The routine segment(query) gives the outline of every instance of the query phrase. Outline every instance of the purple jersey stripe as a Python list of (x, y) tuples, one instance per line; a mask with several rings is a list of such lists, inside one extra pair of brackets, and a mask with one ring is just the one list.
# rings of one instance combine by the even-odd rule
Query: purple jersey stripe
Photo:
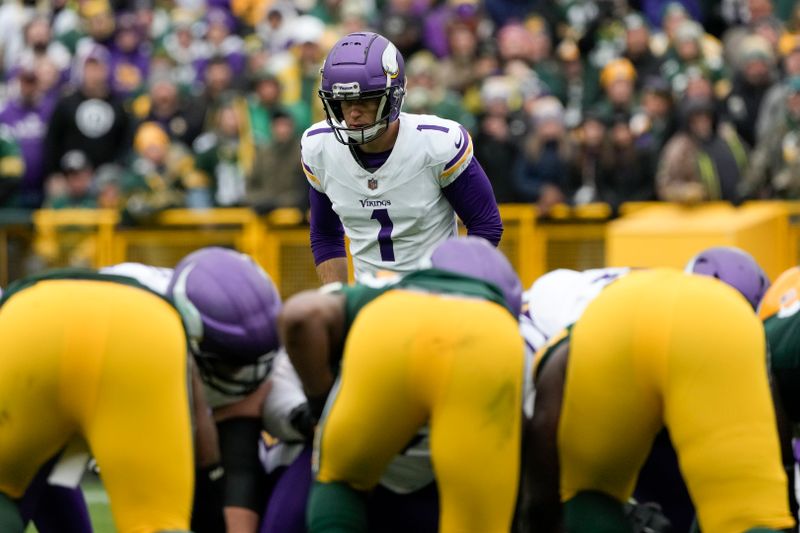
[(308, 173), (313, 175), (313, 173), (311, 169), (305, 162), (301, 160), (301, 162), (304, 168)]
[(393, 223), (389, 217), (387, 209), (377, 209), (373, 211), (371, 218), (378, 221), (381, 227), (378, 234), (378, 238), (381, 260), (387, 262), (394, 262), (395, 259), (391, 237), (393, 227)]
[(329, 133), (333, 132), (333, 129), (329, 127), (322, 127), (324, 128), (319, 128), (314, 130), (310, 130), (307, 134), (306, 136), (308, 137), (324, 133)]
[(456, 144), (456, 148), (460, 148), (458, 152), (444, 167), (443, 172), (448, 170), (460, 160), (464, 153), (467, 149), (470, 143), (469, 138), (469, 134), (463, 126), (460, 126), (461, 136), (460, 142)]
[(445, 133), (449, 132), (449, 128), (443, 126), (435, 125), (422, 124), (417, 126), (417, 130), (419, 131), (428, 130), (432, 130), (441, 131)]

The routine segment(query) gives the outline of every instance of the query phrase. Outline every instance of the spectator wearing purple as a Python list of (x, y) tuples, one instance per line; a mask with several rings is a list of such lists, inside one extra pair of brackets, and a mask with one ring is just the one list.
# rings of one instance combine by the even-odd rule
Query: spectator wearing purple
[(207, 28), (205, 38), (206, 49), (205, 56), (195, 61), (195, 66), (198, 72), (203, 72), (209, 61), (213, 58), (223, 58), (231, 70), (234, 79), (240, 79), (245, 70), (247, 60), (244, 48), (244, 41), (233, 32), (235, 28), (235, 21), (230, 13), (222, 9), (210, 9), (206, 17)]
[(651, 26), (660, 26), (665, 15), (671, 8), (677, 7), (681, 8), (691, 16), (695, 20), (701, 20), (701, 11), (700, 0), (682, 0), (678, 1), (674, 0), (669, 1), (661, 0), (642, 0), (641, 5), (642, 10)]
[(53, 102), (43, 97), (36, 70), (30, 64), (23, 64), (17, 71), (16, 81), (17, 95), (9, 100), (0, 113), (0, 124), (18, 142), (25, 164), (25, 171), (19, 191), (18, 203), (24, 208), (39, 208), (43, 199), (43, 186), (45, 175), (44, 145), (48, 122), (53, 109)]
[(110, 48), (110, 61), (109, 65), (112, 91), (122, 98), (127, 98), (138, 91), (144, 84), (149, 72), (149, 55), (146, 45), (145, 35), (134, 13), (122, 13), (117, 18), (116, 28), (112, 46)]

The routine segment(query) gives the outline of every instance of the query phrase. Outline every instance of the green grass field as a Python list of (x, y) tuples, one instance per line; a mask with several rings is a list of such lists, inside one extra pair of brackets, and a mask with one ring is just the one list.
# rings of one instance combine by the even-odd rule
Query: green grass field
[[(108, 502), (108, 498), (99, 479), (93, 475), (87, 474), (84, 478), (82, 485), (84, 495), (88, 505), (93, 527), (94, 533), (113, 533), (116, 531), (114, 527)], [(36, 533), (36, 528), (31, 525), (26, 531), (26, 533)]]

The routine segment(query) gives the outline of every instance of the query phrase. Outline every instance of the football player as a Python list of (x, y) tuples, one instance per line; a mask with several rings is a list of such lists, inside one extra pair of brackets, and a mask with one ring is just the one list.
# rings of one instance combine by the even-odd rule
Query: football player
[[(192, 332), (191, 350), (198, 367), (207, 400), (214, 413), (221, 455), (221, 465), (224, 470), (224, 493), (225, 520), (229, 533), (251, 533), (257, 531), (263, 504), (267, 496), (266, 479), (259, 460), (258, 449), (262, 428), (261, 413), (269, 385), (266, 380), (280, 347), (277, 332), (277, 319), (282, 303), (276, 288), (267, 274), (248, 256), (226, 248), (208, 247), (190, 254), (180, 261), (174, 270), (126, 262), (103, 270), (119, 275), (130, 276), (169, 298), (184, 314)], [(198, 495), (197, 508), (208, 504), (214, 495)], [(196, 524), (195, 528), (214, 529), (207, 524)]]
[(186, 335), (180, 314), (169, 302), (128, 278), (101, 275), (88, 271), (55, 271), (22, 280), (10, 286), (0, 301), (0, 421), (0, 531), (12, 533), (23, 531), (23, 524), (13, 500), (20, 498), (43, 463), (76, 439), (84, 439), (102, 470), (118, 532), (188, 531), (194, 483), (192, 437)]
[(360, 284), (330, 292), (306, 292), (289, 299), (280, 318), (285, 346), (311, 401), (321, 405), (333, 387), (316, 439), (314, 457), (316, 478), (309, 502), (309, 528), (311, 532), (368, 530), (363, 492), (373, 489), (391, 460), (413, 441), (419, 429), (429, 424), (430, 452), (440, 500), (439, 531), (506, 532), (512, 525), (518, 482), (524, 354), (516, 320), (521, 306), (521, 286), (507, 260), (482, 238), (449, 239), (437, 247), (430, 258), (434, 268), (411, 273), (392, 285), (376, 288)]
[(540, 531), (557, 531), (562, 518), (567, 531), (630, 531), (621, 506), (632, 494), (638, 474), (660, 429), (668, 428), (689, 490), (697, 509), (700, 528), (707, 532), (780, 531), (793, 525), (786, 499), (786, 477), (781, 467), (779, 444), (768, 381), (763, 333), (748, 301), (723, 283), (666, 269), (632, 272), (608, 286), (591, 301), (575, 323), (538, 353), (535, 365), (536, 395), (534, 414), (530, 424), (528, 492), (532, 496), (531, 519)]
[(791, 441), (793, 433), (800, 423), (800, 336), (797, 329), (800, 321), (800, 267), (792, 267), (780, 275), (766, 293), (758, 308), (759, 317), (763, 322), (769, 349), (769, 360), (771, 374), (776, 393), (775, 401), (777, 418), (781, 432), (784, 466), (793, 486), (790, 492), (790, 503), (796, 516), (798, 505), (794, 491), (798, 485), (798, 477), (800, 473), (795, 464), (800, 457)]
[[(581, 272), (563, 269), (553, 271), (539, 278), (523, 296), (526, 310), (520, 321), (521, 329), (528, 343), (534, 350), (538, 350), (549, 339), (576, 322), (588, 305), (610, 284), (631, 272), (630, 268), (621, 267), (589, 270)], [(694, 518), (694, 508), (678, 468), (675, 453), (666, 430), (656, 437), (651, 453), (641, 471), (634, 495), (639, 502), (658, 502), (676, 531), (688, 531)], [(769, 280), (761, 267), (750, 254), (734, 247), (713, 247), (704, 250), (692, 258), (685, 267), (686, 272), (713, 277), (737, 289), (754, 309), (769, 284)]]
[(403, 57), (394, 45), (383, 36), (369, 32), (348, 34), (336, 43), (324, 62), (319, 93), (328, 120), (312, 125), (302, 136), (301, 164), (310, 185), (311, 225), (311, 247), (321, 282), (348, 281), (344, 234), (349, 238), (356, 278), (381, 270), (407, 273), (416, 269), (419, 262), (437, 243), (456, 235), (456, 213), (471, 235), (480, 236), (497, 245), (503, 229), (490, 181), (473, 154), (472, 139), (464, 127), (455, 122), (430, 115), (401, 113), (406, 83)]
[[(261, 413), (268, 388), (266, 379), (278, 350), (276, 323), (281, 301), (276, 289), (266, 273), (246, 255), (228, 249), (211, 247), (202, 249), (187, 256), (173, 269), (154, 267), (136, 263), (125, 263), (102, 269), (103, 273), (134, 279), (154, 292), (168, 298), (182, 313), (189, 330), (189, 345), (201, 377), (203, 392), (214, 414), (222, 458), (200, 466), (197, 473), (198, 485), (193, 516), (193, 530), (215, 532), (225, 529), (229, 532), (256, 532), (267, 489), (265, 477), (259, 462), (258, 450), (261, 428)], [(58, 505), (50, 500), (39, 504), (47, 511)], [(281, 428), (269, 428), (281, 436)], [(224, 505), (224, 525), (221, 512), (216, 513)]]

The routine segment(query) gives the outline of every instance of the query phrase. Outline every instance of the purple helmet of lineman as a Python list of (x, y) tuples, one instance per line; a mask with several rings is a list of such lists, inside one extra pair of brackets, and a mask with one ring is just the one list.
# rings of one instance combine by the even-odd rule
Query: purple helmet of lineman
[(482, 238), (469, 236), (451, 238), (438, 245), (434, 250), (430, 258), (430, 264), (435, 268), (452, 272), (484, 280), (498, 287), (502, 292), (509, 308), (516, 318), (520, 314), (522, 303), (522, 285), (516, 273), (506, 257), (486, 240)]
[[(399, 118), (406, 85), (403, 57), (394, 45), (383, 36), (370, 32), (350, 33), (338, 41), (328, 55), (321, 70), (321, 83), (319, 92), (327, 117), (327, 122), (333, 129), (337, 140), (344, 144), (365, 144), (375, 139), (385, 132), (389, 124)], [(379, 98), (376, 119), (370, 124), (348, 127), (342, 109), (342, 101)]]
[(167, 291), (186, 321), (190, 336), (199, 339), (199, 350), (202, 355), (215, 357), (232, 365), (248, 365), (254, 363), (265, 354), (275, 351), (279, 346), (277, 327), (277, 318), (282, 306), (280, 297), (273, 283), (265, 271), (247, 255), (228, 249), (216, 247), (208, 247), (192, 253), (181, 260), (175, 269)]
[(764, 271), (752, 256), (746, 252), (736, 247), (711, 247), (701, 252), (692, 258), (686, 266), (685, 271), (692, 273), (714, 277), (737, 289), (748, 301), (751, 305), (755, 309), (770, 285), (770, 281)]

